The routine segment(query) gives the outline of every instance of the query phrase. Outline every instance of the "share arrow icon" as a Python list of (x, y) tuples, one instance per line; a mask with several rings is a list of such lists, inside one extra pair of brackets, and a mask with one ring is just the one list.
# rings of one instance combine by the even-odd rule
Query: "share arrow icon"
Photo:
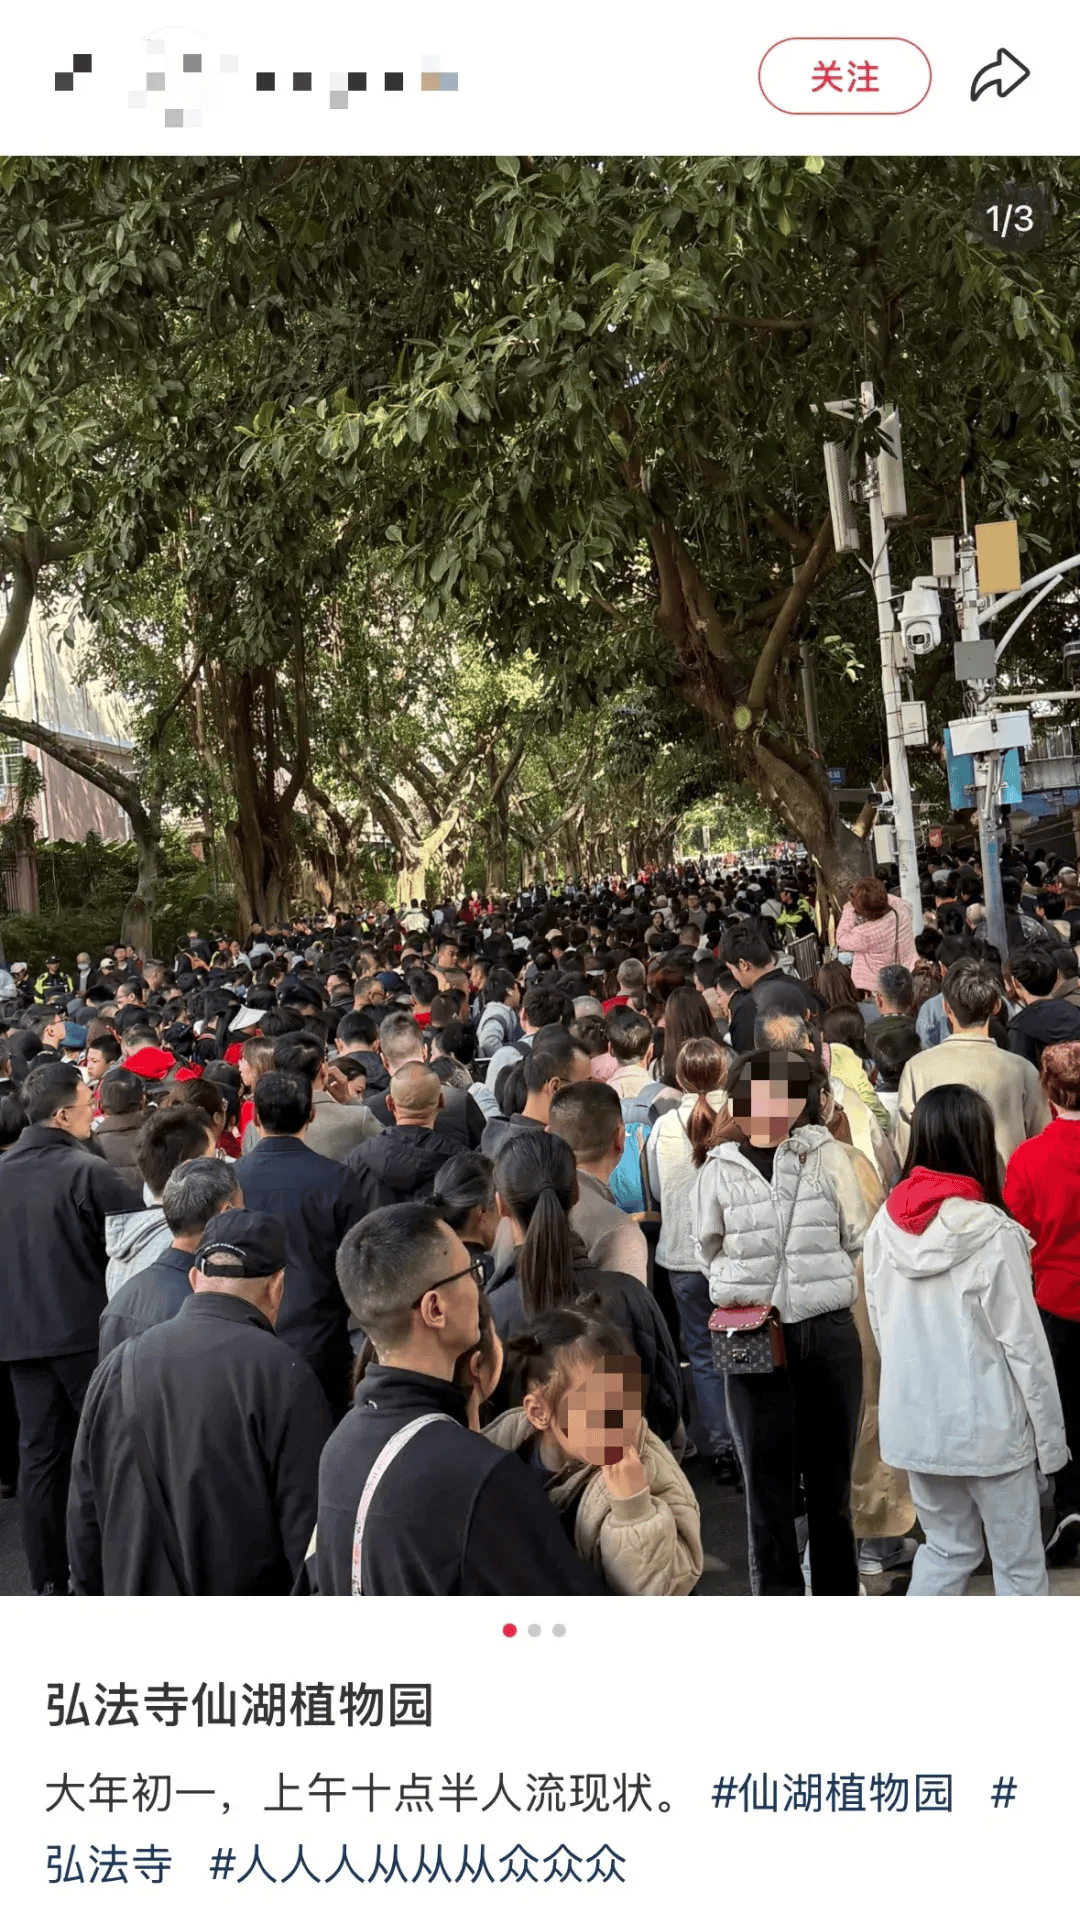
[(1001, 98), (1005, 98), (1018, 88), (1030, 75), (1030, 69), (1006, 49), (999, 49), (995, 61), (986, 65), (977, 74), (972, 83), (970, 97), (974, 104), (983, 94), (995, 88)]

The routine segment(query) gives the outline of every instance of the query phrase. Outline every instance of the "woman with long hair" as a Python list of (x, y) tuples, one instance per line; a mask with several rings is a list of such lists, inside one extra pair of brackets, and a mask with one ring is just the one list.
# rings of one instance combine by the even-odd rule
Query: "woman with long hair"
[(650, 1187), (662, 1219), (655, 1260), (667, 1270), (678, 1313), (682, 1344), (694, 1382), (696, 1419), (691, 1431), (692, 1440), (718, 1483), (737, 1484), (739, 1472), (728, 1419), (725, 1385), (714, 1366), (708, 1324), (712, 1308), (707, 1277), (701, 1269), (691, 1226), (692, 1196), (719, 1117), (725, 1118), (731, 1134), (735, 1125), (727, 1110), (726, 1077), (733, 1059), (730, 1049), (703, 1035), (683, 1043), (676, 1065), (677, 1082), (684, 1095), (679, 1105), (663, 1115), (648, 1136), (646, 1153)]
[(669, 1109), (678, 1107), (682, 1097), (677, 1078), (677, 1061), (683, 1045), (691, 1039), (704, 1037), (716, 1040), (716, 1029), (709, 1006), (701, 992), (690, 984), (675, 989), (668, 997), (664, 1009), (662, 1055), (654, 1057), (663, 1088), (652, 1104), (652, 1118), (657, 1119)]
[(711, 1302), (722, 1310), (748, 1307), (773, 1311), (783, 1346), (783, 1365), (752, 1374), (733, 1369), (725, 1374), (728, 1415), (746, 1489), (751, 1584), (755, 1595), (804, 1595), (796, 1527), (796, 1483), (800, 1478), (806, 1501), (813, 1593), (856, 1595), (859, 1585), (851, 1506), (851, 1484), (862, 1397), (862, 1351), (853, 1313), (857, 1292), (857, 1261), (871, 1213), (848, 1153), (819, 1121), (828, 1079), (819, 1059), (797, 1050), (762, 1049), (736, 1059), (726, 1086), (737, 1135), (709, 1149), (693, 1195), (692, 1224), (699, 1265), (708, 1277)]
[(1001, 1191), (992, 1111), (981, 1096), (962, 1084), (944, 1084), (926, 1092), (915, 1105), (904, 1174), (867, 1234), (864, 1267), (865, 1296), (881, 1362), (879, 1421), (882, 1460), (908, 1472), (911, 1494), (927, 1540), (916, 1552), (909, 1595), (961, 1595), (988, 1548), (997, 1594), (1047, 1594), (1048, 1582), (1041, 1532), (1037, 1469), (1050, 1476), (1068, 1459), (1063, 1416), (1051, 1355), (1034, 1296), (1026, 1232), (1006, 1212)]
[(859, 1008), (860, 999), (853, 982), (851, 971), (846, 964), (835, 960), (821, 964), (814, 977), (814, 986), (826, 1008), (845, 1007)]
[[(514, 1244), (513, 1269), (494, 1283), (489, 1291), (494, 1321), (505, 1344), (536, 1315), (575, 1303), (583, 1295), (596, 1293), (606, 1314), (640, 1358), (647, 1382), (645, 1412), (651, 1428), (667, 1442), (682, 1435), (684, 1395), (677, 1354), (669, 1331), (650, 1291), (634, 1278), (593, 1268), (581, 1239), (570, 1229), (569, 1213), (579, 1195), (574, 1154), (562, 1139), (540, 1129), (518, 1131), (503, 1144), (495, 1158), (495, 1177), (499, 1214), (509, 1225)], [(520, 1400), (506, 1376), (500, 1388), (505, 1400)]]

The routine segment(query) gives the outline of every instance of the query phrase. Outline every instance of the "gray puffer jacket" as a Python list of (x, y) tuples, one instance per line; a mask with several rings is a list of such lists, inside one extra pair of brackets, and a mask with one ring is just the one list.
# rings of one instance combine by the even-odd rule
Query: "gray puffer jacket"
[(871, 1217), (847, 1154), (822, 1125), (800, 1127), (777, 1147), (771, 1184), (731, 1142), (711, 1150), (700, 1172), (692, 1201), (694, 1238), (714, 1305), (772, 1304), (784, 1322), (792, 1323), (852, 1306), (857, 1296), (856, 1264)]

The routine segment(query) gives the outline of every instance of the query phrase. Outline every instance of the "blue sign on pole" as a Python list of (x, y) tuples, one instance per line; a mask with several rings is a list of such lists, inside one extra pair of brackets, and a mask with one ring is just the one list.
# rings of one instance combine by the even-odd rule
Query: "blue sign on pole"
[[(951, 809), (959, 811), (972, 807), (977, 800), (974, 777), (973, 756), (952, 753), (950, 730), (946, 726), (944, 734)], [(1004, 805), (1020, 806), (1023, 800), (1018, 749), (1011, 749), (1004, 755), (1001, 800)]]

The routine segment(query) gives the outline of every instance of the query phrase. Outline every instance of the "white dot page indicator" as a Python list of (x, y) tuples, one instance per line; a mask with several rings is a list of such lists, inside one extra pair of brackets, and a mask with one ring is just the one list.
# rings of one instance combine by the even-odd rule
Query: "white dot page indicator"
[(759, 87), (771, 106), (788, 115), (902, 115), (912, 112), (929, 94), (933, 74), (927, 55), (913, 42), (905, 38), (877, 36), (802, 36), (782, 39), (766, 50), (759, 67)]

